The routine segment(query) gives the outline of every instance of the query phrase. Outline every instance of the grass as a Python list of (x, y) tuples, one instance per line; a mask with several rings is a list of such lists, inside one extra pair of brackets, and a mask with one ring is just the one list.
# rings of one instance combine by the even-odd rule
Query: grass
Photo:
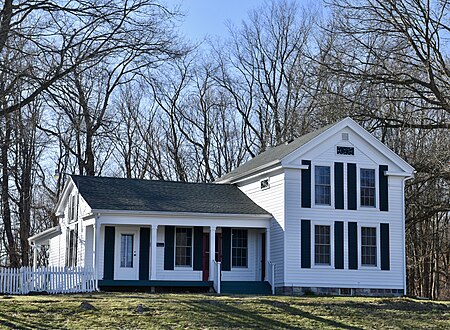
[[(135, 293), (96, 293), (96, 294), (45, 296), (0, 296), (0, 329), (141, 329), (164, 328), (200, 329), (225, 328), (292, 329), (296, 328), (313, 329), (406, 329), (421, 328), (450, 329), (450, 302), (421, 301), (408, 298), (321, 297), (247, 296), (221, 296), (205, 294), (157, 294)], [(85, 310), (79, 306), (84, 300), (94, 306), (95, 310)], [(144, 312), (139, 313), (135, 310), (140, 303), (144, 306)]]

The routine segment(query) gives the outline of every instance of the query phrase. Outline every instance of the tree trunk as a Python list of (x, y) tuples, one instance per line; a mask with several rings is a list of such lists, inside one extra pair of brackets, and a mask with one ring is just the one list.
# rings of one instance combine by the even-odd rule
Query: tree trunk
[(1, 191), (2, 213), (3, 223), (7, 241), (7, 250), (11, 267), (19, 267), (20, 265), (13, 233), (11, 213), (9, 201), (10, 192), (9, 191), (9, 179), (10, 179), (8, 159), (8, 153), (11, 140), (11, 125), (10, 118), (8, 115), (4, 117), (4, 131), (3, 140), (1, 144), (1, 160), (2, 170)]

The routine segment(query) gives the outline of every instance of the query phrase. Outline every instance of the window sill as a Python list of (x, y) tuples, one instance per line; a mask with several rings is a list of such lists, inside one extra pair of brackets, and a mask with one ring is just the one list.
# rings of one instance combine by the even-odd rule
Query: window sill
[(310, 267), (315, 268), (320, 268), (322, 269), (327, 268), (332, 269), (334, 268), (333, 265), (329, 264), (315, 264)]
[(183, 266), (177, 265), (179, 266), (174, 266), (174, 270), (193, 270), (193, 266)]
[(327, 209), (332, 208), (332, 205), (326, 204), (314, 204), (314, 207), (321, 208), (325, 208)]
[(360, 269), (363, 270), (380, 270), (382, 269), (378, 266), (372, 265), (360, 265)]

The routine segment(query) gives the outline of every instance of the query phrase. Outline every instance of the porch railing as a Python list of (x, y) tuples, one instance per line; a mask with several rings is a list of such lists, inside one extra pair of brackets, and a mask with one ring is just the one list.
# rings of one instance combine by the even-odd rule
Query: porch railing
[(220, 294), (221, 290), (221, 262), (218, 262), (214, 260), (213, 263), (213, 286), (216, 293)]
[(268, 276), (267, 278), (268, 282), (271, 286), (272, 292), (272, 294), (275, 294), (275, 264), (270, 261), (267, 261)]
[(60, 267), (40, 267), (36, 268), (26, 267), (20, 268), (0, 268), (0, 293), (13, 294), (28, 294), (31, 292), (46, 292), (51, 294), (66, 293), (71, 293), (92, 292), (96, 290), (96, 283), (93, 269), (89, 267), (74, 267), (70, 268)]

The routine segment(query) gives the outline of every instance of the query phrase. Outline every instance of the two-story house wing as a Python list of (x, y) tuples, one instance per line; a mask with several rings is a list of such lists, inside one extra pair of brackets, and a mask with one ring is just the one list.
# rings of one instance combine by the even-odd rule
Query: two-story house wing
[(303, 294), (309, 292), (331, 294), (403, 294), (406, 290), (405, 258), (404, 181), (413, 176), (414, 169), (401, 158), (350, 118), (305, 135), (289, 143), (271, 148), (219, 179), (219, 183), (235, 184), (256, 203), (273, 215), (270, 228), (270, 260), (275, 266), (275, 285), (277, 294)]

